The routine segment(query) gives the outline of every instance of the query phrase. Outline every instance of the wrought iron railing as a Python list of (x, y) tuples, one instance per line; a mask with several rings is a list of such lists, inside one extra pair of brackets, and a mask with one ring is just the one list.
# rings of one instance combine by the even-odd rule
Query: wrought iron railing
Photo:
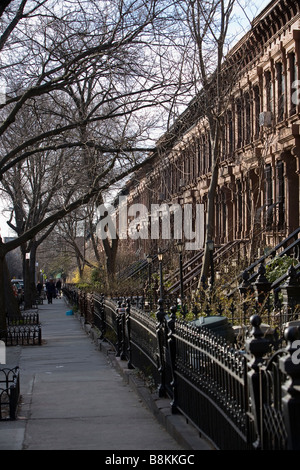
[(0, 340), (4, 341), (6, 346), (23, 345), (42, 345), (42, 330), (38, 313), (26, 313), (16, 316), (6, 316), (6, 330), (0, 330)]
[[(284, 340), (280, 344), (281, 350), (275, 349), (280, 346), (265, 335), (261, 327), (261, 319), (257, 314), (251, 317), (252, 332), (245, 337), (244, 347), (239, 348), (234, 344), (229, 344), (221, 337), (204, 328), (199, 329), (192, 324), (176, 318), (177, 306), (167, 310), (161, 302), (155, 314), (141, 310), (137, 301), (133, 307), (129, 299), (105, 299), (103, 295), (93, 294), (93, 323), (100, 331), (102, 339), (109, 337), (113, 344), (117, 356), (128, 362), (128, 367), (134, 367), (143, 371), (146, 376), (151, 378), (160, 396), (170, 397), (172, 411), (182, 413), (199, 431), (213, 442), (217, 448), (224, 450), (235, 449), (300, 449), (300, 422), (294, 418), (300, 410), (300, 393), (297, 387), (300, 375), (300, 366), (290, 361), (294, 350), (291, 345), (300, 340), (300, 329), (296, 326), (290, 326)], [(77, 298), (72, 292), (68, 298)], [(86, 302), (81, 299), (80, 304), (86, 306)]]
[(0, 370), (0, 420), (12, 420), (16, 419), (18, 402), (19, 402), (20, 392), (20, 388), (19, 369), (20, 368), (16, 367), (12, 369), (4, 368)]
[(16, 316), (8, 316), (6, 317), (6, 321), (7, 325), (15, 325), (13, 326), (20, 325), (36, 325), (40, 324), (39, 315), (38, 313), (23, 313), (22, 315)]
[(36, 325), (30, 325), (24, 324), (26, 325), (8, 325), (5, 330), (0, 331), (0, 339), (3, 340), (6, 346), (23, 345), (42, 345), (42, 329), (40, 324)]

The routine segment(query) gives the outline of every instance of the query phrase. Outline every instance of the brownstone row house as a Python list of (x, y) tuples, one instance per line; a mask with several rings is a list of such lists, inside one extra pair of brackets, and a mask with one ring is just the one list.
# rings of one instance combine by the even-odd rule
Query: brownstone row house
[[(227, 56), (239, 65), (239, 72), (222, 119), (222, 148), (217, 189), (215, 199), (215, 246), (223, 245), (238, 239), (247, 247), (251, 245), (256, 250), (275, 245), (299, 227), (300, 127), (300, 5), (298, 0), (273, 0), (253, 22), (251, 31), (243, 37)], [(199, 100), (195, 98), (170, 130), (157, 141), (154, 164), (143, 167), (126, 186), (128, 204), (141, 203), (150, 208), (152, 204), (164, 203), (171, 204), (203, 204), (206, 211), (207, 194), (211, 176), (211, 162), (210, 143), (206, 129), (205, 115), (198, 105)], [(157, 240), (141, 239), (131, 242), (138, 258), (158, 248)]]

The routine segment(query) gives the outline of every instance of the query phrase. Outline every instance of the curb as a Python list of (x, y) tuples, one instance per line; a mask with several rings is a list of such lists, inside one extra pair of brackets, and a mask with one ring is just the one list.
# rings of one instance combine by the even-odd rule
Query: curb
[(85, 323), (83, 317), (76, 313), (74, 316), (79, 320), (83, 329), (86, 333), (97, 346), (100, 351), (105, 352), (110, 364), (116, 369), (123, 379), (133, 390), (157, 420), (177, 442), (180, 445), (186, 450), (217, 450), (205, 437), (201, 436), (198, 430), (180, 413), (172, 414), (170, 400), (169, 398), (160, 398), (156, 392), (154, 393), (147, 387), (141, 377), (139, 377), (137, 369), (127, 369), (127, 361), (123, 361), (116, 357), (114, 352), (109, 343), (99, 339), (98, 331), (90, 325)]

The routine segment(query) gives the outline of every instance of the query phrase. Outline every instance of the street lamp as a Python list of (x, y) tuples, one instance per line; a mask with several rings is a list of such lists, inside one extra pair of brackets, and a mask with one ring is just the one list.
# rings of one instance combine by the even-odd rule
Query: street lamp
[(214, 243), (212, 240), (208, 240), (207, 243), (207, 247), (209, 251), (210, 255), (210, 259), (211, 277), (211, 288), (213, 288), (214, 284), (214, 264), (213, 259)]
[(152, 257), (149, 253), (146, 257), (148, 265), (148, 295), (148, 299), (149, 305), (151, 302), (151, 267)]
[(148, 267), (148, 280), (149, 286), (150, 288), (151, 280), (151, 267), (152, 257), (149, 253), (146, 258), (147, 259)]
[(179, 262), (180, 280), (180, 291), (181, 305), (182, 310), (183, 308), (184, 293), (183, 278), (183, 268), (182, 257), (183, 247), (183, 243), (184, 242), (180, 241), (177, 243), (177, 247), (179, 254)]
[(159, 267), (160, 277), (160, 298), (163, 299), (163, 281), (162, 264), (163, 255), (160, 249), (158, 252)]

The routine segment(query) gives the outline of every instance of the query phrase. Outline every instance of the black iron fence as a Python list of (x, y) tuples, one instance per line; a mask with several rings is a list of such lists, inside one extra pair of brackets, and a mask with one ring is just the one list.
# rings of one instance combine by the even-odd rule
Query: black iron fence
[(11, 315), (6, 317), (6, 324), (15, 326), (18, 325), (38, 325), (40, 324), (39, 315), (38, 313), (23, 313), (22, 315), (16, 316), (11, 316)]
[(299, 389), (300, 371), (300, 328), (290, 323), (279, 343), (272, 336), (266, 335), (259, 315), (255, 314), (251, 316), (243, 345), (234, 342), (228, 343), (223, 337), (204, 327), (195, 326), (195, 322), (178, 319), (178, 306), (167, 307), (160, 301), (155, 314), (142, 310), (143, 303), (138, 298), (126, 299), (106, 299), (100, 294), (88, 294), (68, 285), (64, 291), (70, 301), (80, 306), (80, 314), (98, 329), (103, 340), (108, 339), (115, 349), (116, 355), (127, 362), (129, 368), (138, 368), (143, 372), (147, 380), (155, 386), (160, 396), (170, 397), (172, 413), (181, 412), (205, 436), (211, 440), (217, 448), (224, 450), (242, 449), (300, 449), (300, 393)]
[(20, 368), (16, 367), (12, 369), (5, 368), (0, 370), (0, 420), (12, 420), (16, 419), (17, 409), (19, 399), (20, 395), (20, 388), (19, 369)]
[(0, 340), (4, 341), (6, 346), (23, 345), (42, 345), (42, 330), (40, 322), (38, 313), (26, 313), (19, 316), (6, 316), (6, 325), (7, 325), (5, 330), (0, 330)]
[(42, 334), (41, 325), (15, 325), (13, 326), (7, 326), (7, 330), (0, 332), (1, 341), (2, 340), (5, 342), (6, 346), (23, 345), (42, 345)]

